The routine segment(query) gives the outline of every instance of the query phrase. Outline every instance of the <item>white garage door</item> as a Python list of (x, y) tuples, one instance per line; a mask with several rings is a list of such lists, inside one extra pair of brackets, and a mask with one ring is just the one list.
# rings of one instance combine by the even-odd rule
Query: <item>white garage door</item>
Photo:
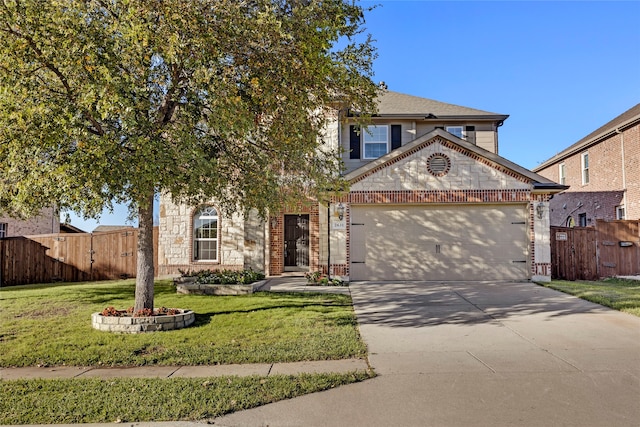
[(351, 263), (350, 279), (355, 280), (519, 280), (528, 279), (528, 261), (527, 210), (525, 205), (457, 205), (453, 206), (397, 205), (352, 206), (350, 239)]

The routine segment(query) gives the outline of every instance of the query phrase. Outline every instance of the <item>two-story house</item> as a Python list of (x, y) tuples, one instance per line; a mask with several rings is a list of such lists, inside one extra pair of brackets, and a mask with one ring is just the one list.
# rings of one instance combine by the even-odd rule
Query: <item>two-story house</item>
[(37, 216), (24, 220), (17, 219), (7, 216), (0, 216), (0, 238), (40, 234), (56, 233), (60, 232), (60, 222), (58, 210), (54, 208), (44, 208)]
[(200, 206), (175, 205), (168, 197), (161, 196), (159, 234), (159, 271), (161, 275), (178, 273), (178, 269), (253, 268), (275, 276), (287, 271), (320, 271), (351, 280), (550, 280), (548, 202), (551, 196), (566, 188), (498, 156), (498, 130), (508, 116), (388, 91), (378, 97), (378, 112), (366, 130), (357, 128), (351, 112), (340, 111), (330, 123), (324, 143), (345, 148), (346, 179), (350, 184), (350, 192), (328, 203), (274, 214), (266, 221), (260, 221), (256, 215), (223, 217), (214, 202)]
[(538, 166), (533, 170), (549, 179), (569, 186), (569, 189), (553, 197), (550, 204), (550, 216), (551, 226), (595, 226), (596, 219), (612, 220), (619, 219), (640, 219), (640, 103), (633, 107)]

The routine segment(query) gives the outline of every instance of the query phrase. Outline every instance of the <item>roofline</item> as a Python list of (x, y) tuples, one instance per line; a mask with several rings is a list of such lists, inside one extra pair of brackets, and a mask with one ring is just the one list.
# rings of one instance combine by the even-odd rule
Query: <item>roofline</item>
[[(382, 118), (405, 119), (421, 119), (431, 121), (454, 120), (489, 120), (502, 122), (510, 116), (508, 115), (442, 115), (436, 116), (432, 114), (416, 113), (410, 114), (375, 114), (370, 117), (375, 118)], [(357, 117), (359, 114), (349, 113), (348, 117)]]
[(534, 185), (534, 192), (539, 193), (558, 193), (566, 190), (570, 188), (570, 186), (554, 183), (543, 183), (535, 182)]
[(532, 169), (532, 171), (537, 172), (563, 160), (583, 150), (601, 142), (608, 138), (640, 123), (640, 113), (619, 126), (614, 127), (574, 147), (570, 147), (564, 150)]
[(384, 164), (407, 151), (437, 136), (452, 142), (474, 153), (521, 175), (531, 180), (535, 190), (545, 190), (544, 193), (557, 193), (565, 190), (570, 187), (558, 184), (540, 175), (510, 161), (509, 160), (489, 151), (461, 139), (441, 129), (436, 129), (428, 133), (397, 149), (390, 152), (385, 155), (354, 170), (344, 176), (347, 181), (352, 182), (371, 170)]

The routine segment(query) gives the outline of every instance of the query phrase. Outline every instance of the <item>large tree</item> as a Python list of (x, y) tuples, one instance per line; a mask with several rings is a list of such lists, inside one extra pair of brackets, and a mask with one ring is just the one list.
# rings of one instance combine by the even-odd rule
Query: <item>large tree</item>
[(360, 111), (372, 111), (377, 87), (371, 81), (374, 52), (370, 38), (363, 35), (363, 8), (349, 0), (0, 0), (0, 209), (16, 215), (29, 215), (50, 204), (92, 217), (115, 202), (129, 203), (138, 218), (139, 236), (135, 310), (153, 307), (153, 252), (152, 235), (154, 195), (164, 191), (183, 203), (215, 198), (226, 210), (258, 209), (262, 214), (288, 200), (317, 196), (319, 191), (339, 187), (339, 157), (333, 152), (318, 149), (329, 109), (345, 105)]

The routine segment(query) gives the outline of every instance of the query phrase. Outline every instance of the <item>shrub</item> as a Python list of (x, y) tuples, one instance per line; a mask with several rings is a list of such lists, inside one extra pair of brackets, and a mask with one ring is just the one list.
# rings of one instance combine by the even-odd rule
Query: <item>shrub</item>
[(330, 279), (322, 274), (319, 270), (314, 272), (305, 273), (305, 278), (307, 279), (308, 285), (321, 286), (348, 286), (344, 281), (338, 278), (332, 278)]
[(260, 272), (256, 272), (250, 269), (240, 271), (228, 270), (204, 270), (191, 272), (179, 270), (182, 277), (196, 277), (196, 283), (201, 284), (248, 284), (256, 282), (265, 278), (264, 274)]

